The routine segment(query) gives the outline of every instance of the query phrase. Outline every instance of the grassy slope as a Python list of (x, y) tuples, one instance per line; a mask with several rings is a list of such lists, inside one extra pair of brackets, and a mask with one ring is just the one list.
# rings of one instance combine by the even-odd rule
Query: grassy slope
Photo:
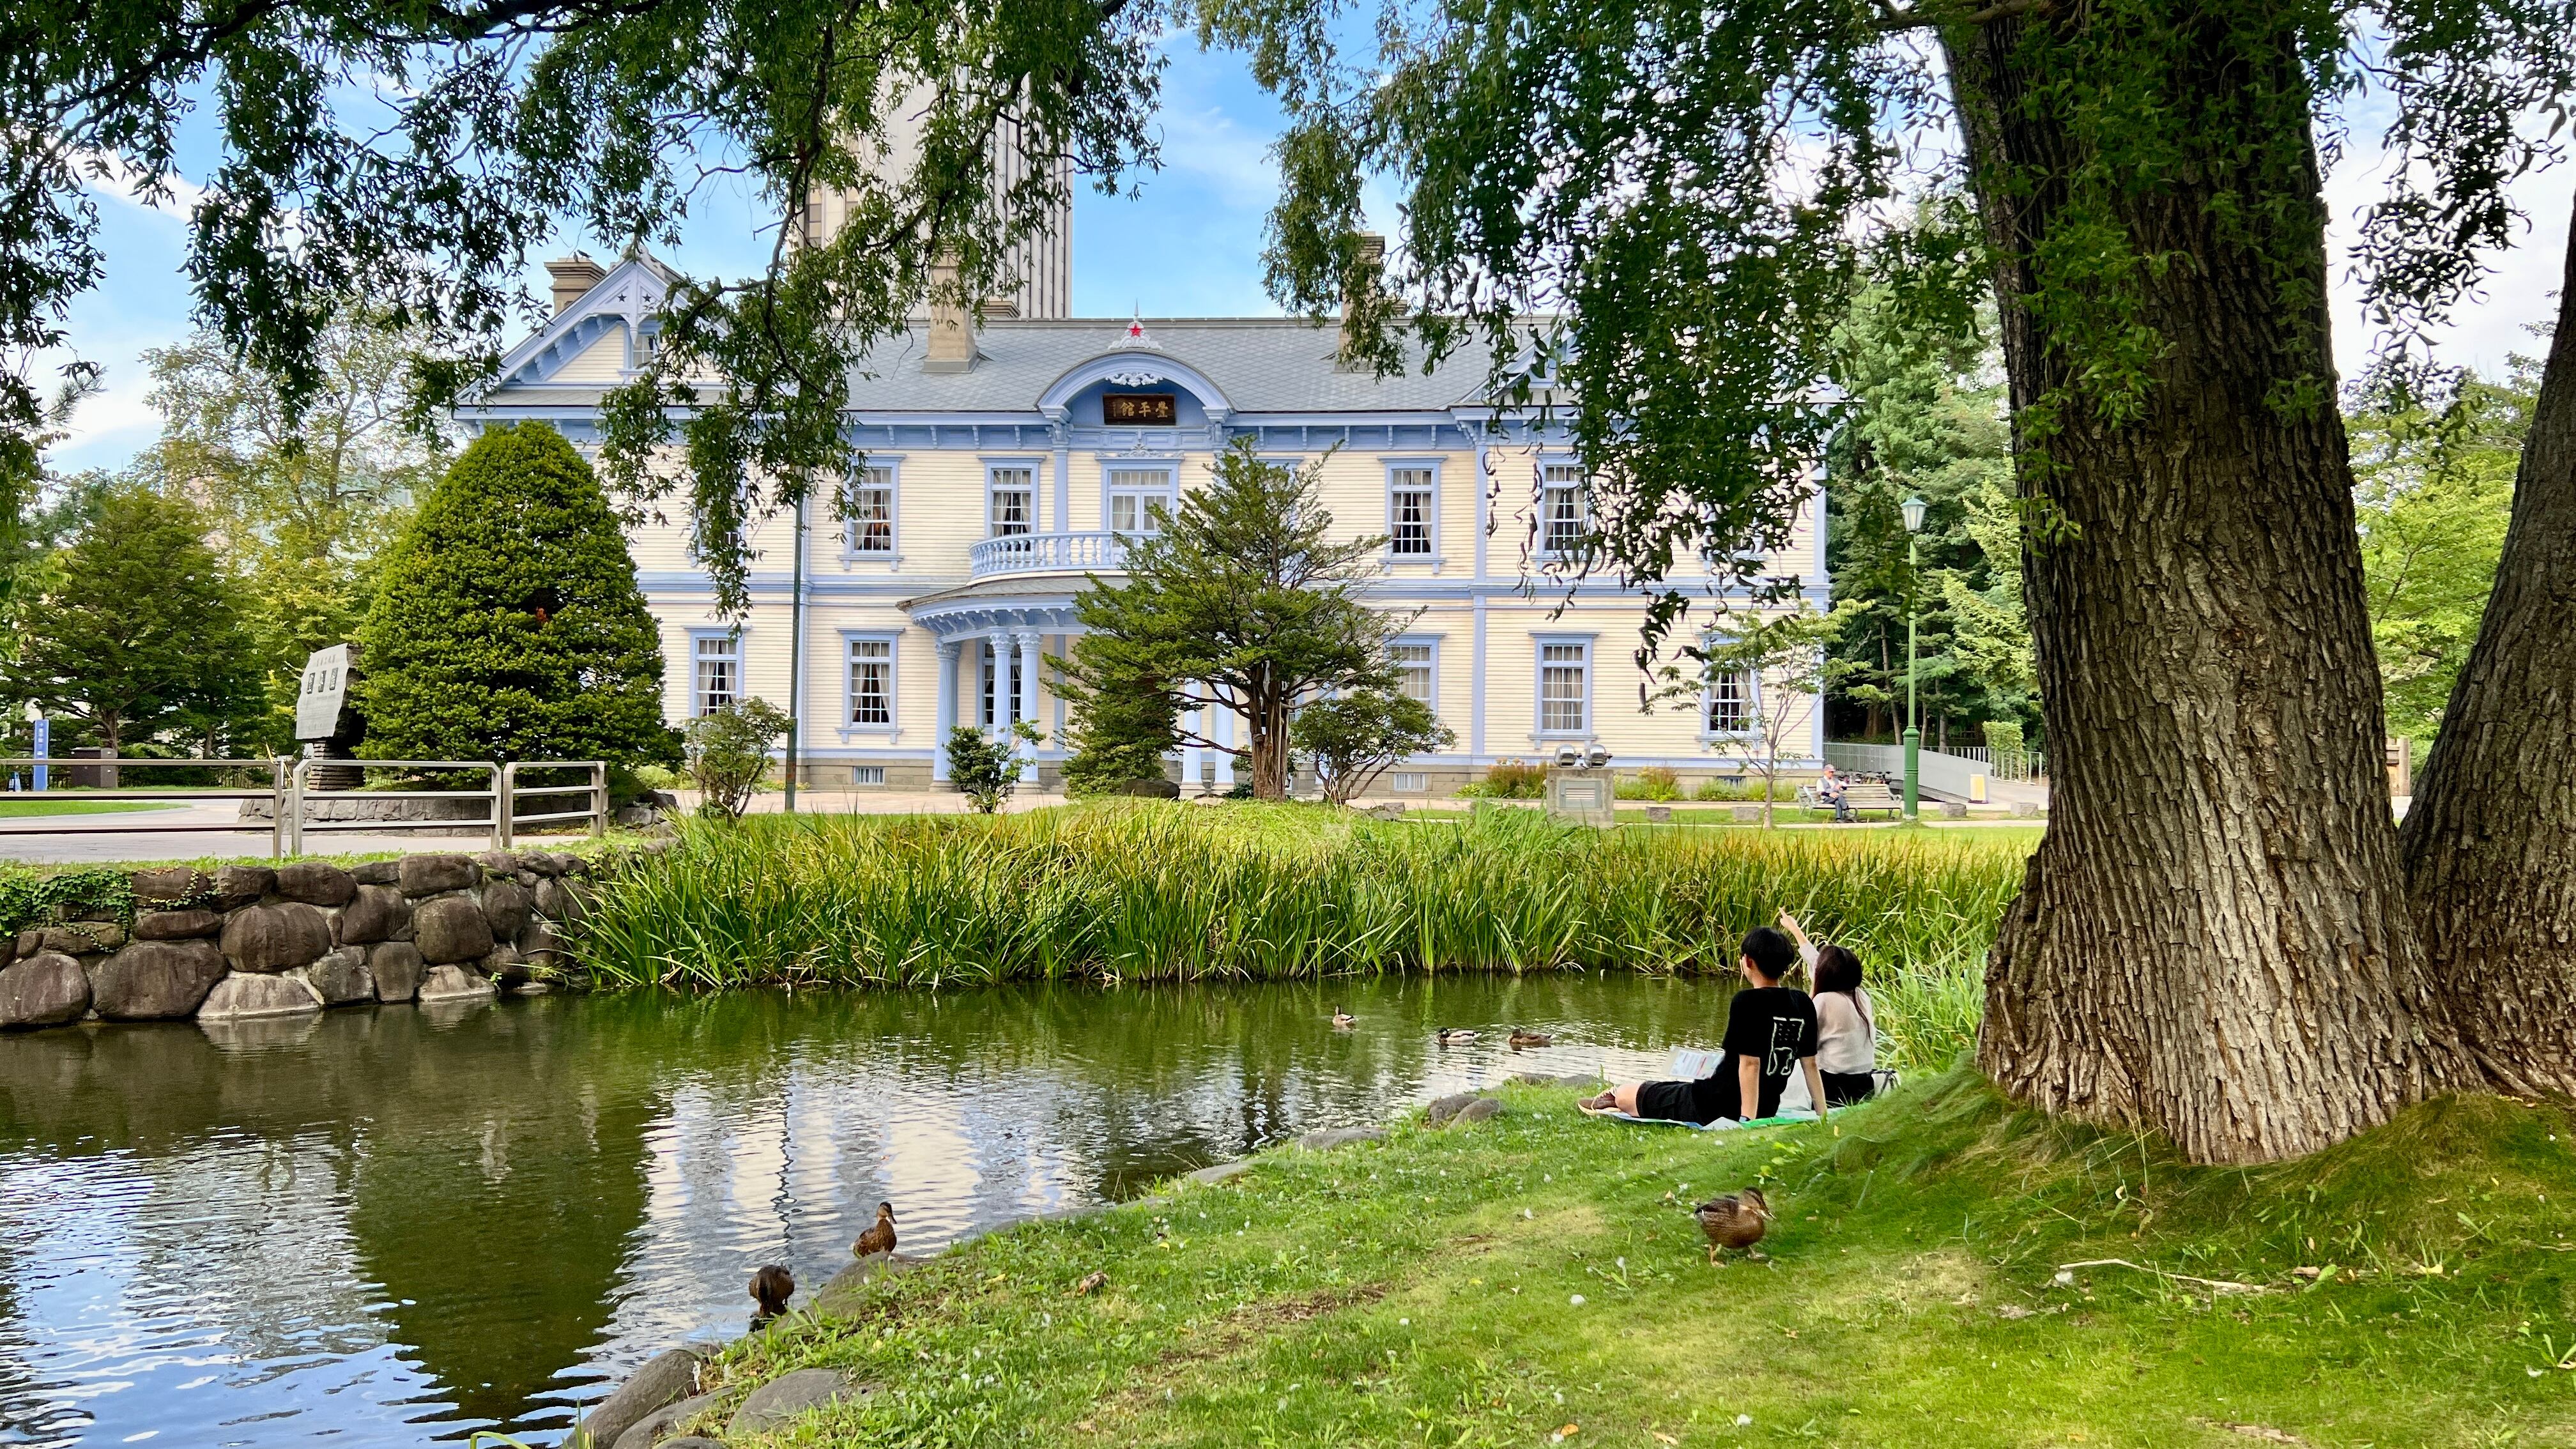
[[(1278, 1151), (1233, 1185), (1181, 1188), (1163, 1202), (997, 1234), (853, 1296), (832, 1316), (740, 1345), (725, 1367), (737, 1388), (794, 1366), (840, 1365), (887, 1390), (764, 1442), (783, 1444), (1545, 1444), (1704, 1445), (1810, 1442), (1825, 1445), (2534, 1445), (2576, 1441), (2576, 1265), (2560, 1203), (2576, 1197), (2575, 1129), (2562, 1111), (2491, 1099), (2435, 1102), (2360, 1141), (2300, 1164), (2244, 1172), (2178, 1169), (2142, 1140), (2051, 1126), (2005, 1107), (1964, 1069), (1819, 1127), (1712, 1135), (1584, 1121), (1561, 1092), (1515, 1089), (1497, 1121), (1324, 1154)], [(1697, 1229), (1676, 1203), (1760, 1180), (1780, 1213), (1766, 1262), (1707, 1267)], [(2142, 1271), (2086, 1268), (2055, 1284), (2057, 1264), (2115, 1257), (2267, 1290), (2222, 1297)], [(1071, 1292), (1094, 1269), (1111, 1285), (1089, 1298)], [(2293, 1268), (2336, 1265), (2311, 1288)]]

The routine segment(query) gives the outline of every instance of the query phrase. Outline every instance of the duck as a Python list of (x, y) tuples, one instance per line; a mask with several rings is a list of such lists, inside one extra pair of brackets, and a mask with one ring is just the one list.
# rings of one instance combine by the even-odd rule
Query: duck
[(768, 1265), (760, 1268), (750, 1280), (749, 1293), (757, 1305), (753, 1321), (755, 1329), (784, 1314), (789, 1300), (797, 1289), (790, 1270), (780, 1265)]
[(897, 1243), (894, 1212), (890, 1203), (881, 1201), (878, 1205), (876, 1221), (860, 1235), (853, 1249), (855, 1255), (862, 1258), (877, 1254), (893, 1253)]
[(1330, 1022), (1334, 1029), (1347, 1031), (1355, 1027), (1357, 1019), (1342, 1008), (1337, 1006)]
[(1765, 1235), (1771, 1215), (1764, 1193), (1758, 1188), (1748, 1188), (1739, 1193), (1721, 1195), (1699, 1204), (1692, 1211), (1708, 1241), (1709, 1262), (1714, 1266), (1722, 1249), (1733, 1248), (1749, 1252)]
[(1443, 1027), (1435, 1033), (1435, 1040), (1437, 1044), (1444, 1047), (1469, 1043), (1476, 1041), (1480, 1035), (1477, 1031)]
[(1510, 1047), (1517, 1049), (1545, 1047), (1552, 1045), (1554, 1039), (1551, 1034), (1521, 1029), (1517, 1029), (1511, 1032), (1507, 1040)]

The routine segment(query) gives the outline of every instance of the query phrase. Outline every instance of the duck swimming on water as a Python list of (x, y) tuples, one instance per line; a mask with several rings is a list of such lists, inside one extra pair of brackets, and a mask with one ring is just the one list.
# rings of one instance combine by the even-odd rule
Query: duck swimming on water
[(1444, 1047), (1474, 1042), (1479, 1038), (1477, 1031), (1448, 1028), (1443, 1027), (1435, 1033), (1435, 1040), (1437, 1044)]
[(1355, 1027), (1356, 1019), (1343, 1008), (1337, 1007), (1331, 1019), (1331, 1024), (1334, 1029), (1347, 1031)]
[(1547, 1033), (1525, 1030), (1513, 1030), (1507, 1039), (1510, 1046), (1515, 1049), (1545, 1047), (1553, 1044), (1553, 1036)]

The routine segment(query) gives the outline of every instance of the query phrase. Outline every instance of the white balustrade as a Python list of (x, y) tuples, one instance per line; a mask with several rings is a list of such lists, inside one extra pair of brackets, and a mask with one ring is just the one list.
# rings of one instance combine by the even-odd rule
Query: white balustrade
[(970, 576), (976, 578), (1015, 573), (1058, 571), (1111, 571), (1123, 568), (1123, 538), (1112, 531), (1032, 533), (986, 538), (970, 546)]

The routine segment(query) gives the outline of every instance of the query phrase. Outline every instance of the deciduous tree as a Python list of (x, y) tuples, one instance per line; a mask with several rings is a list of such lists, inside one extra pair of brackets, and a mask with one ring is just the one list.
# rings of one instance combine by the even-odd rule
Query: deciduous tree
[(1313, 761), (1326, 799), (1335, 804), (1348, 805), (1392, 767), (1417, 754), (1445, 751), (1455, 743), (1455, 733), (1440, 723), (1427, 704), (1391, 688), (1366, 688), (1311, 701), (1298, 708), (1292, 726), (1293, 747)]

